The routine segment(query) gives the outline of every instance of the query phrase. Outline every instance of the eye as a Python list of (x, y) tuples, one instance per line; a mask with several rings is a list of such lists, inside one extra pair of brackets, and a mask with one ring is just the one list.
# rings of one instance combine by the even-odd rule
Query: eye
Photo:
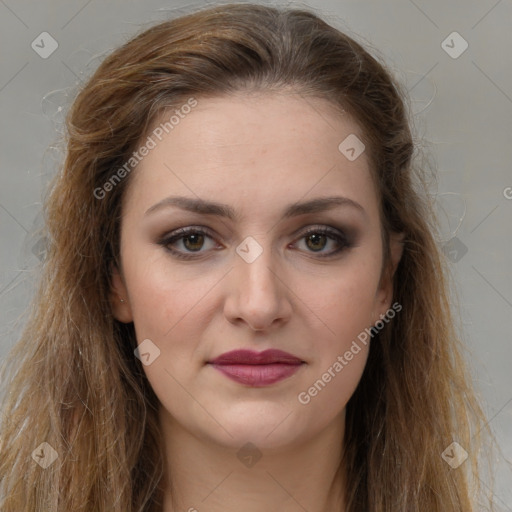
[[(196, 253), (200, 251), (204, 244), (206, 238), (213, 239), (208, 230), (204, 228), (191, 226), (186, 228), (181, 228), (173, 232), (166, 236), (158, 242), (161, 245), (168, 251), (178, 258), (187, 259), (195, 258), (193, 254), (187, 254), (187, 250), (191, 253)], [(175, 245), (180, 241), (185, 249), (185, 252), (181, 250), (177, 250), (171, 246)]]
[[(191, 227), (181, 228), (162, 238), (158, 243), (174, 256), (181, 259), (192, 259), (196, 257), (193, 253), (201, 253), (207, 239), (213, 240), (213, 235), (207, 228), (190, 226)], [(351, 247), (351, 244), (342, 231), (325, 226), (314, 226), (301, 234), (299, 241), (305, 240), (306, 252), (311, 252), (323, 258), (331, 257), (347, 248)], [(323, 251), (330, 241), (336, 248), (326, 253)], [(182, 248), (176, 250), (176, 246), (181, 244)]]
[[(315, 226), (302, 233), (300, 240), (305, 240), (306, 247), (311, 250), (307, 252), (321, 253), (320, 257), (325, 258), (333, 256), (339, 253), (345, 249), (351, 247), (351, 244), (347, 238), (342, 232), (327, 226)], [(330, 241), (334, 246), (338, 246), (337, 248), (326, 253), (322, 251)]]

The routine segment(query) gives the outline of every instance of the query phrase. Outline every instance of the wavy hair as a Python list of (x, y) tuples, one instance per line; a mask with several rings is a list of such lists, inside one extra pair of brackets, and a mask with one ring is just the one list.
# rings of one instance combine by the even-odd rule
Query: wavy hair
[[(100, 199), (96, 193), (129, 158), (162, 114), (185, 103), (187, 99), (260, 91), (292, 90), (306, 98), (322, 98), (352, 116), (362, 128), (373, 177), (378, 186), (384, 250), (383, 269), (389, 262), (389, 237), (392, 232), (405, 232), (403, 255), (394, 276), (394, 299), (404, 308), (396, 318), (375, 336), (360, 383), (347, 405), (344, 462), (348, 471), (346, 512), (466, 512), (474, 510), (478, 448), (485, 419), (473, 391), (449, 299), (449, 272), (437, 242), (434, 210), (424, 189), (425, 171), (413, 165), (414, 144), (406, 94), (387, 68), (359, 43), (306, 9), (281, 8), (247, 4), (229, 4), (197, 10), (144, 31), (108, 55), (75, 98), (66, 119), (66, 157), (48, 192), (44, 207), (48, 251), (25, 328), (3, 368), (7, 390), (2, 409), (0, 476), (1, 512), (71, 511), (124, 512), (162, 511), (161, 479), (164, 469), (161, 434), (157, 418), (158, 401), (133, 353), (136, 343), (133, 325), (115, 321), (110, 307), (111, 268), (119, 259), (119, 239), (122, 198), (132, 179), (129, 173)], [(469, 453), (469, 461), (453, 470), (440, 455), (455, 440)], [(44, 470), (31, 456), (44, 440), (56, 451), (57, 459)]]

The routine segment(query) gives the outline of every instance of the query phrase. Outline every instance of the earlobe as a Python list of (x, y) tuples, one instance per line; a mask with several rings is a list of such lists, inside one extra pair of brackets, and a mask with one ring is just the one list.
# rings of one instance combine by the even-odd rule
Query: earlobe
[(133, 317), (126, 287), (123, 277), (116, 265), (112, 264), (111, 267), (111, 287), (109, 299), (111, 304), (112, 313), (115, 319), (124, 323), (129, 323), (133, 321)]

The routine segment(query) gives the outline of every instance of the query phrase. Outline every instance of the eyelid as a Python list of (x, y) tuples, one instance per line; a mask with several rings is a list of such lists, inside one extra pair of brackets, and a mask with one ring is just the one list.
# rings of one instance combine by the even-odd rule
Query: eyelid
[(210, 229), (205, 226), (195, 225), (191, 225), (189, 226), (181, 227), (166, 233), (157, 239), (157, 243), (165, 247), (173, 242), (173, 241), (182, 239), (192, 234), (203, 234), (208, 237), (217, 242), (217, 238), (214, 232)]
[[(339, 247), (333, 251), (327, 253), (311, 251), (305, 251), (312, 255), (318, 254), (317, 258), (322, 259), (326, 259), (333, 258), (343, 252), (354, 246), (353, 238), (353, 234), (347, 234), (345, 229), (339, 228), (324, 224), (313, 224), (299, 230), (294, 233), (294, 241), (291, 245), (296, 245), (297, 243), (311, 234), (324, 234), (328, 239), (337, 243)], [(199, 259), (206, 251), (200, 250), (196, 252), (192, 251), (189, 252), (168, 248), (173, 242), (181, 240), (187, 236), (193, 234), (201, 234), (207, 236), (217, 243), (217, 238), (211, 229), (205, 226), (195, 225), (191, 225), (178, 228), (160, 237), (157, 243), (165, 248), (164, 249), (179, 259), (186, 260)]]
[(181, 236), (185, 236), (194, 233), (198, 232), (206, 234), (212, 238), (215, 238), (215, 233), (209, 228), (205, 226), (197, 225), (189, 225), (191, 226), (186, 226), (178, 228), (167, 233), (160, 238), (164, 240)]

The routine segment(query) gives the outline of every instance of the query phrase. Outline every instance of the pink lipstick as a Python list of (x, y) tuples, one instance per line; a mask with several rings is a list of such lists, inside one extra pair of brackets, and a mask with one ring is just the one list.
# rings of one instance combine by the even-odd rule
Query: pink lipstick
[(289, 353), (274, 349), (270, 349), (259, 353), (248, 350), (238, 350), (227, 352), (208, 362), (209, 364), (229, 378), (239, 383), (255, 387), (260, 387), (272, 384), (282, 380), (294, 374), (302, 365), (305, 362)]

